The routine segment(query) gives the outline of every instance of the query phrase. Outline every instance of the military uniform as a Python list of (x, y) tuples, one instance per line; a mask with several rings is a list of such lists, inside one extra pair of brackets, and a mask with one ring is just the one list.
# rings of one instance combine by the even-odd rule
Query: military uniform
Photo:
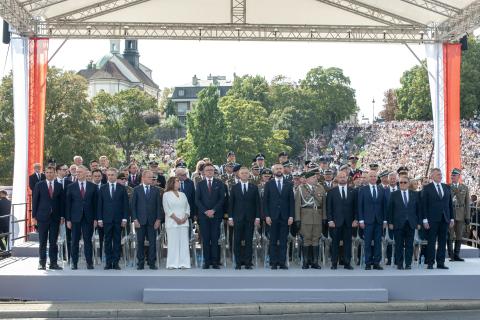
[[(452, 260), (457, 261), (461, 261), (464, 259), (460, 259), (460, 248), (466, 223), (469, 223), (470, 215), (470, 196), (468, 187), (465, 184), (460, 183), (456, 184), (450, 184), (451, 189), (452, 199), (454, 211), (454, 227), (451, 229), (449, 229), (449, 242), (448, 244), (449, 254)], [(452, 243), (452, 242), (454, 240), (454, 249)]]
[[(303, 251), (304, 257), (303, 268), (308, 268), (308, 264), (310, 264), (312, 268), (321, 268), (318, 264), (318, 248), (319, 242), (322, 232), (322, 222), (326, 217), (326, 195), (325, 190), (322, 186), (316, 185), (311, 186), (307, 184), (300, 185), (295, 196), (295, 221), (300, 222), (300, 233), (303, 237)], [(313, 258), (310, 256), (309, 251), (309, 247), (312, 247)], [(307, 262), (307, 257), (309, 257), (308, 261), (312, 261), (311, 263)]]

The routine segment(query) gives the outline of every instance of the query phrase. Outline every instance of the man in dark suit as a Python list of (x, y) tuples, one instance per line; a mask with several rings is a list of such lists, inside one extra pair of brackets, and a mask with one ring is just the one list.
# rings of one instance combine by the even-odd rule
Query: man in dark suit
[[(450, 188), (445, 184), (442, 183), (442, 173), (440, 169), (434, 167), (431, 174), (433, 182), (425, 186), (422, 192), (423, 225), (427, 232), (427, 242), (428, 240), (426, 261), (428, 269), (432, 269), (436, 259), (437, 269), (449, 269), (445, 264), (445, 256), (447, 235), (448, 227), (452, 228), (454, 225), (453, 206), (451, 192)], [(437, 250), (435, 254), (435, 245), (438, 240)]]
[(128, 195), (126, 189), (123, 185), (116, 183), (118, 171), (114, 167), (107, 169), (107, 183), (102, 186), (99, 191), (97, 211), (98, 222), (98, 226), (104, 230), (104, 241), (106, 260), (105, 270), (113, 269), (120, 270), (119, 262), (120, 258), (121, 242), (121, 228), (125, 227), (127, 223), (129, 208), (129, 204)]
[(46, 178), (45, 174), (41, 172), (41, 164), (39, 163), (35, 163), (33, 166), (34, 171), (33, 174), (29, 176), (29, 187), (32, 192), (33, 192), (34, 189), (36, 184), (40, 181), (45, 180)]
[[(0, 218), (0, 233), (8, 233), (10, 229), (10, 219), (11, 205), (11, 201), (7, 197), (8, 193), (4, 190), (0, 190), (0, 215), (3, 218)], [(8, 242), (10, 238), (8, 234), (0, 237), (0, 251), (6, 251), (8, 247)]]
[(136, 163), (131, 163), (128, 168), (129, 172), (128, 179), (128, 185), (133, 188), (137, 186), (142, 182), (141, 175), (138, 169), (138, 167)]
[(152, 186), (153, 180), (153, 172), (149, 170), (145, 170), (142, 176), (142, 184), (141, 184), (134, 188), (131, 204), (132, 219), (136, 228), (137, 238), (137, 270), (143, 270), (145, 261), (145, 250), (144, 246), (145, 238), (147, 238), (149, 245), (147, 258), (150, 269), (154, 270), (158, 269), (156, 266), (156, 230), (160, 227), (162, 216), (162, 205), (159, 188)]
[(82, 165), (77, 167), (77, 182), (71, 184), (67, 187), (66, 200), (66, 212), (67, 228), (72, 229), (72, 243), (71, 247), (72, 251), (71, 255), (72, 259), (72, 270), (78, 269), (79, 249), (79, 245), (80, 237), (83, 237), (84, 245), (84, 251), (87, 264), (87, 269), (93, 269), (93, 252), (92, 241), (93, 231), (97, 221), (96, 215), (97, 203), (97, 197), (98, 193), (97, 188), (93, 183), (86, 181), (86, 176), (88, 169)]
[(293, 188), (293, 184), (286, 181), (283, 177), (283, 164), (275, 164), (273, 167), (274, 178), (266, 183), (264, 188), (263, 211), (266, 218), (266, 222), (270, 227), (270, 264), (272, 269), (289, 269), (286, 265), (286, 254), (288, 231), (288, 227), (293, 224), (295, 211), (295, 202)]
[[(252, 269), (252, 245), (254, 225), (260, 225), (260, 199), (258, 189), (256, 185), (248, 182), (250, 173), (247, 167), (240, 167), (239, 174), (241, 181), (232, 188), (229, 199), (229, 224), (234, 227), (234, 241), (235, 269), (241, 269), (241, 265), (244, 264), (246, 269)], [(241, 251), (241, 244), (243, 240), (246, 246)]]
[(204, 171), (205, 179), (201, 181), (197, 184), (197, 188), (195, 192), (195, 199), (202, 240), (204, 263), (202, 269), (209, 269), (211, 265), (215, 269), (220, 269), (220, 261), (218, 241), (220, 234), (220, 227), (224, 212), (223, 208), (225, 196), (225, 187), (221, 180), (214, 178), (214, 167), (210, 162), (204, 165)]
[(337, 269), (340, 241), (343, 240), (343, 244), (344, 268), (350, 270), (354, 269), (351, 265), (352, 228), (358, 226), (356, 214), (357, 210), (357, 194), (355, 190), (347, 185), (348, 181), (347, 173), (340, 171), (337, 175), (338, 186), (330, 190), (327, 194), (327, 207), (326, 205), (328, 223), (332, 236), (332, 241), (331, 258), (332, 264), (331, 269), (333, 270)]
[(179, 179), (180, 183), (180, 191), (184, 193), (186, 195), (190, 208), (190, 214), (189, 219), (193, 219), (192, 220), (197, 218), (196, 214), (195, 195), (195, 189), (194, 182), (190, 179), (189, 179), (186, 171), (185, 168), (181, 168), (179, 167), (175, 169), (175, 174), (178, 179)]
[(399, 270), (404, 269), (403, 264), (405, 260), (405, 269), (406, 269), (411, 269), (415, 228), (419, 227), (420, 219), (421, 205), (418, 194), (417, 192), (409, 190), (410, 181), (408, 176), (401, 176), (399, 184), (401, 189), (391, 193), (389, 199), (387, 206), (387, 220), (389, 225), (389, 229), (393, 230), (395, 238), (395, 262)]
[(49, 243), (49, 256), (50, 262), (49, 269), (58, 270), (63, 269), (57, 263), (58, 252), (57, 241), (60, 223), (64, 223), (64, 195), (62, 185), (55, 180), (55, 168), (52, 166), (45, 169), (46, 179), (37, 183), (33, 191), (32, 200), (32, 224), (37, 226), (39, 237), (39, 270), (46, 270), (47, 240)]
[[(384, 269), (380, 265), (382, 255), (381, 246), (382, 248), (381, 240), (383, 227), (387, 226), (385, 200), (385, 190), (381, 187), (377, 186), (377, 172), (371, 169), (368, 173), (368, 180), (369, 184), (360, 188), (358, 194), (358, 205), (359, 223), (361, 228), (364, 229), (365, 249), (365, 258), (366, 270), (371, 270), (373, 264), (373, 269), (380, 270)], [(371, 245), (372, 239), (374, 243), (373, 250), (373, 260), (372, 257), (372, 249)]]

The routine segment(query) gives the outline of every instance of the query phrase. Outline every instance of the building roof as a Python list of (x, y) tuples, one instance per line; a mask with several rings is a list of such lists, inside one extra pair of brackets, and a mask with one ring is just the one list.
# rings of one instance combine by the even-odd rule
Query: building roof
[[(225, 96), (228, 91), (232, 86), (232, 81), (228, 80), (223, 76), (213, 76), (209, 75), (207, 80), (198, 79), (195, 74), (190, 83), (182, 84), (184, 85), (175, 86), (174, 90), (171, 96), (171, 99), (197, 99), (197, 96), (200, 91), (212, 85), (217, 86), (220, 92), (219, 93), (221, 97)], [(184, 95), (179, 95), (180, 90), (183, 90)]]

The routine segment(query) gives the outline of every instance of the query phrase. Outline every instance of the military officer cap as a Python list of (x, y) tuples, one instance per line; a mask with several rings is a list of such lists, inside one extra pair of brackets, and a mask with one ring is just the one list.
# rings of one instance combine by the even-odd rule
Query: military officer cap
[(233, 172), (238, 172), (242, 166), (240, 164), (236, 164), (238, 165), (233, 166)]
[(235, 164), (232, 162), (227, 162), (226, 165), (228, 167), (235, 167)]
[(316, 174), (320, 173), (320, 171), (318, 167), (314, 168), (310, 170), (306, 171), (308, 172), (312, 172)]
[(292, 175), (295, 179), (296, 178), (303, 176), (303, 173), (301, 172), (296, 171), (292, 173)]
[(176, 164), (176, 168), (186, 168), (187, 166), (185, 162), (181, 161)]
[(327, 170), (324, 170), (324, 175), (333, 175), (333, 170), (329, 169), (325, 169)]
[(308, 171), (304, 173), (304, 177), (307, 178), (309, 178), (316, 175), (317, 174), (313, 171)]
[(389, 171), (387, 170), (382, 171), (379, 175), (379, 178), (381, 178), (385, 177), (389, 175)]
[(265, 169), (261, 170), (261, 175), (271, 175), (273, 174), (272, 170), (268, 168), (263, 168)]
[(123, 180), (121, 179), (126, 179), (126, 177), (124, 173), (123, 172), (120, 172), (119, 174), (118, 172), (117, 179)]
[(322, 156), (319, 158), (319, 162), (322, 163), (328, 163), (328, 161), (327, 157), (323, 156)]
[(252, 170), (257, 171), (260, 169), (258, 165), (256, 163), (252, 165)]
[(289, 167), (293, 166), (293, 163), (288, 160), (287, 161), (282, 163), (283, 167)]
[(288, 158), (288, 154), (284, 151), (283, 151), (279, 153), (278, 156), (278, 157), (287, 156)]
[(232, 151), (230, 151), (227, 153), (227, 157), (229, 157), (233, 155), (234, 155), (236, 154)]
[(154, 165), (158, 165), (158, 162), (154, 160), (150, 161), (149, 164), (150, 166)]
[(372, 170), (377, 170), (379, 166), (377, 163), (371, 163), (370, 165), (369, 163), (369, 168)]
[(356, 156), (354, 155), (350, 155), (352, 156), (349, 156), (348, 160), (353, 160), (357, 161), (360, 159)]
[(397, 173), (406, 172), (410, 171), (409, 170), (406, 166), (402, 166), (397, 169)]
[(260, 153), (259, 153), (255, 156), (255, 160), (264, 160), (265, 158), (264, 154)]
[(319, 166), (314, 162), (312, 162), (310, 161), (307, 166), (309, 168), (316, 168)]
[(451, 175), (459, 175), (461, 174), (461, 170), (457, 168), (455, 168), (451, 171)]
[(343, 164), (345, 165), (340, 166), (339, 170), (341, 171), (347, 169), (348, 168), (349, 169), (350, 168), (348, 164)]

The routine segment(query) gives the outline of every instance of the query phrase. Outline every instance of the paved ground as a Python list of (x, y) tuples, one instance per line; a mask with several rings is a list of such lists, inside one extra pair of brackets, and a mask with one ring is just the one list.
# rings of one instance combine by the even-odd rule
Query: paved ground
[(0, 302), (0, 319), (33, 319), (37, 318), (48, 319), (156, 319), (168, 318), (189, 319), (257, 319), (285, 320), (296, 319), (348, 319), (357, 320), (370, 319), (377, 320), (416, 319), (429, 320), (458, 319), (467, 320), (480, 318), (480, 300), (468, 300), (466, 301), (433, 301), (427, 302), (409, 301), (385, 303), (331, 303), (327, 304), (315, 303), (279, 304), (281, 303), (263, 304), (213, 305), (178, 305), (131, 303), (59, 303), (37, 302)]

